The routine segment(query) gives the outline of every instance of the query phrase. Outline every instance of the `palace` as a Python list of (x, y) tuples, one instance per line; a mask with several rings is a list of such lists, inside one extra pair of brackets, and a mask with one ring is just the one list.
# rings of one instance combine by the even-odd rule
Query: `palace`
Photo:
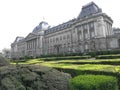
[(36, 57), (42, 55), (53, 54), (57, 54), (76, 53), (84, 53), (92, 51), (109, 50), (116, 49), (120, 48), (120, 35), (115, 33), (114, 32), (112, 27), (113, 21), (109, 16), (102, 12), (102, 9), (97, 6), (94, 2), (90, 2), (90, 3), (82, 7), (82, 9), (80, 13), (77, 18), (71, 20), (56, 26), (52, 27), (49, 26), (47, 22), (44, 21), (40, 22), (40, 24), (34, 28), (32, 32), (28, 34), (25, 38), (23, 37), (16, 37), (15, 41), (11, 44), (11, 57), (14, 58), (18, 58), (26, 56), (31, 56)]

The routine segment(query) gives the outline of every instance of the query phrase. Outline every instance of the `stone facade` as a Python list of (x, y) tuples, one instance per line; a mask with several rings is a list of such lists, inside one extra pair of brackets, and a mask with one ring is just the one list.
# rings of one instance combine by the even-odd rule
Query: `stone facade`
[(120, 47), (120, 39), (119, 35), (115, 35), (113, 32), (112, 26), (113, 22), (111, 18), (109, 16), (102, 12), (102, 10), (93, 2), (92, 2), (88, 4), (84, 6), (83, 6), (81, 11), (77, 18), (71, 20), (57, 26), (51, 27), (45, 22), (44, 21), (42, 22), (36, 27), (35, 28), (32, 33), (29, 33), (27, 37), (24, 38), (18, 37), (16, 39), (11, 45), (11, 54), (13, 58), (27, 56), (34, 56), (34, 57), (42, 55), (53, 54), (57, 54), (76, 53), (83, 53), (93, 51), (105, 50), (112, 49), (116, 49)]

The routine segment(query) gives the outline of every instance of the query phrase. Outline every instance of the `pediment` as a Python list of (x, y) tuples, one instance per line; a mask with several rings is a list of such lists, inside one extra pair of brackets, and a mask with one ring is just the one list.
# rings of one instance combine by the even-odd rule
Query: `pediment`
[(30, 39), (38, 37), (37, 36), (37, 35), (33, 33), (29, 33), (26, 37), (25, 39)]

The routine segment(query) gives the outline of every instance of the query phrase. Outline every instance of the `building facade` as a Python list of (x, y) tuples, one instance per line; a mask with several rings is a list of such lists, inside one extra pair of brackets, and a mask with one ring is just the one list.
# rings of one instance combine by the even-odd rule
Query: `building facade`
[(34, 57), (42, 55), (53, 54), (57, 54), (76, 53), (83, 53), (92, 51), (96, 51), (114, 49), (118, 49), (120, 46), (120, 36), (115, 34), (114, 33), (112, 27), (113, 21), (109, 16), (102, 12), (101, 8), (98, 7), (94, 2), (90, 2), (89, 4), (83, 6), (81, 11), (77, 18), (71, 20), (56, 26), (52, 27), (49, 26), (47, 22), (42, 21), (39, 25), (35, 27), (33, 31), (26, 36), (25, 38), (21, 37), (17, 37), (15, 41), (11, 44), (11, 52), (12, 58), (28, 56), (34, 56)]

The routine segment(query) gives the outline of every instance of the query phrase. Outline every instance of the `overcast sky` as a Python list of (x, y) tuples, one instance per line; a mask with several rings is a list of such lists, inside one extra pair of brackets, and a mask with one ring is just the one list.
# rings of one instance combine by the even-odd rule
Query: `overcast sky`
[[(22, 36), (24, 37), (28, 35), (34, 28), (36, 26), (43, 20), (47, 22), (48, 22), (49, 25), (54, 26), (62, 23), (77, 17), (79, 14), (81, 10), (82, 6), (92, 1), (90, 0), (0, 0), (0, 50), (2, 50), (4, 48), (10, 48), (11, 43), (14, 41), (17, 36)], [(120, 27), (120, 1), (118, 0), (93, 0), (102, 10), (104, 12), (113, 19), (114, 23), (113, 22), (113, 27)]]

